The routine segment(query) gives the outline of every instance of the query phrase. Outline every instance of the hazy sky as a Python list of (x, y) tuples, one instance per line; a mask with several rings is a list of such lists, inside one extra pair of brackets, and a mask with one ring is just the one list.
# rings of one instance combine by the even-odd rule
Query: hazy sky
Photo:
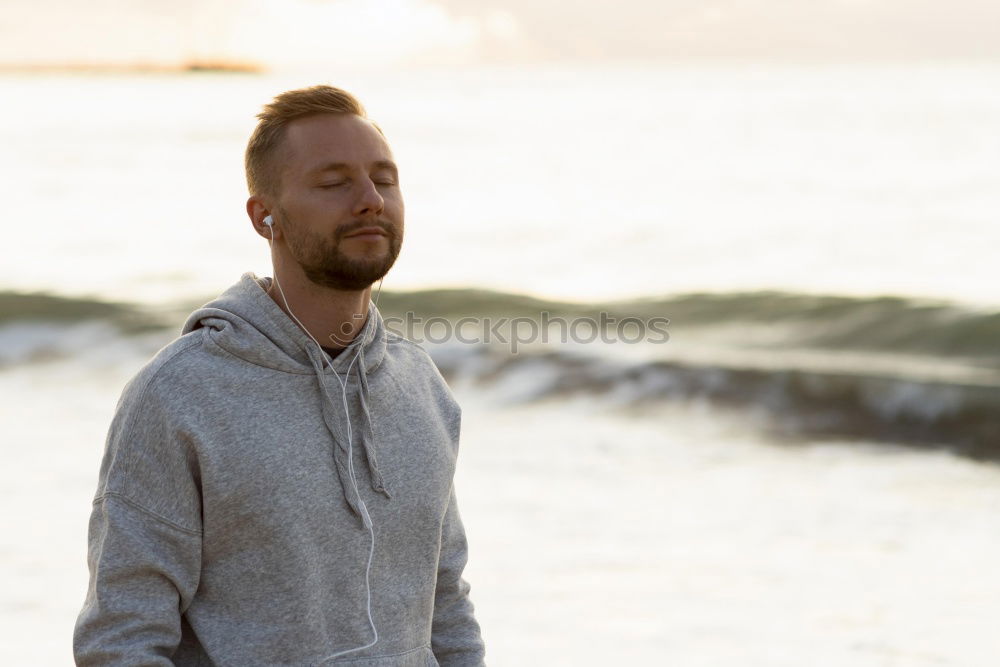
[(1000, 58), (1000, 3), (996, 0), (622, 0), (503, 0), (158, 0), (4, 0), (0, 20), (0, 63), (174, 63), (192, 58), (246, 59), (277, 66), (317, 63), (386, 64), (400, 62), (512, 62), (566, 60), (728, 58), (802, 60), (829, 59)]

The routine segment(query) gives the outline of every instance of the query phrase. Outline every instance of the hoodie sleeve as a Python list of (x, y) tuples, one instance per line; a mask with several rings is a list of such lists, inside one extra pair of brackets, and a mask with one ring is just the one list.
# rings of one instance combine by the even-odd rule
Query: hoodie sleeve
[(110, 428), (89, 526), (87, 556), (90, 578), (84, 604), (78, 616), (73, 635), (73, 651), (77, 666), (174, 665), (171, 659), (181, 639), (181, 615), (190, 603), (199, 584), (201, 556), (200, 496), (197, 476), (184, 442), (168, 416), (165, 399), (147, 388), (138, 392), (134, 382), (125, 388)]
[(447, 510), (442, 525), (441, 542), (432, 629), (432, 650), (441, 667), (479, 667), (484, 665), (485, 646), (479, 625), (474, 616), (474, 607), (469, 597), (470, 585), (462, 576), (468, 557), (467, 541), (453, 484)]

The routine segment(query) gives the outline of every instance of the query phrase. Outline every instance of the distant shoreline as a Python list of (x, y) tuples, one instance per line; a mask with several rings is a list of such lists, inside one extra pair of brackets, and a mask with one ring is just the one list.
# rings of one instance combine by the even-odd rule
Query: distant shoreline
[(0, 73), (125, 73), (129, 74), (136, 73), (226, 73), (257, 74), (266, 72), (266, 68), (259, 63), (209, 60), (193, 60), (180, 63), (139, 63), (125, 64), (103, 63), (50, 63), (0, 64)]

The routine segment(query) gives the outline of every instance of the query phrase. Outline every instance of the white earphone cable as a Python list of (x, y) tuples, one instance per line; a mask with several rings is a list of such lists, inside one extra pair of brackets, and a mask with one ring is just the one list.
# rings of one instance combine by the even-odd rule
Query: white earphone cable
[[(291, 310), (283, 293), (275, 270), (273, 279), (287, 311), (309, 337), (318, 347), (322, 358), (334, 371), (333, 375), (341, 386), (344, 409), (347, 420), (348, 454), (348, 467), (353, 487), (361, 509), (363, 520), (370, 533), (371, 538), (369, 555), (366, 568), (367, 613), (369, 622), (374, 634), (372, 643), (338, 652), (326, 657), (324, 661), (374, 646), (378, 641), (378, 633), (372, 617), (371, 604), (371, 590), (370, 575), (375, 543), (375, 539), (373, 525), (365, 503), (362, 498), (358, 487), (353, 464), (353, 446), (352, 431), (347, 400), (346, 381), (342, 380), (339, 375), (333, 367), (332, 361), (321, 345), (298, 319)], [(363, 340), (359, 345), (358, 352), (351, 361), (345, 373), (348, 379), (355, 361), (362, 355), (364, 344)], [(265, 222), (273, 243), (272, 217), (267, 215)], [(375, 302), (376, 308), (382, 281), (380, 280)]]

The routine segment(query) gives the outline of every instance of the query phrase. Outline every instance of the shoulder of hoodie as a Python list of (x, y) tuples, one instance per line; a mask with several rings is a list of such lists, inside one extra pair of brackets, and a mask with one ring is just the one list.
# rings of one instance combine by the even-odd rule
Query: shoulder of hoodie
[[(184, 359), (192, 359), (192, 354), (203, 348), (203, 332), (197, 330), (179, 336), (156, 352), (131, 378), (123, 388), (118, 407), (139, 407), (147, 402), (146, 396), (152, 392), (165, 395), (176, 394), (178, 389), (183, 390), (193, 382), (190, 378), (197, 377), (189, 374), (186, 366), (177, 368), (178, 364)], [(183, 378), (182, 382), (177, 382), (178, 378)]]

